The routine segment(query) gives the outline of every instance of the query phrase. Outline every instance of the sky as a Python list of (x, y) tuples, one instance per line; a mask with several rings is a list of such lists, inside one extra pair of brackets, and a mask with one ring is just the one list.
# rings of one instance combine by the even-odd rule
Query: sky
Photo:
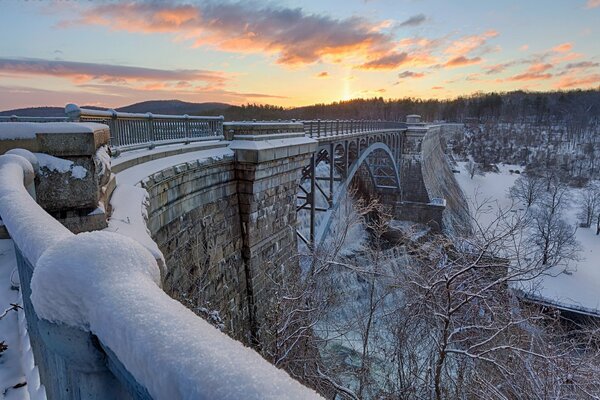
[(268, 1), (184, 0), (180, 1), (0, 0), (0, 110), (47, 105), (62, 106), (68, 103), (116, 107), (147, 100), (176, 99), (195, 102), (258, 103), (288, 107), (368, 97), (399, 98), (451, 98), (480, 92), (522, 90), (537, 91), (600, 88), (600, 0), (344, 0)]

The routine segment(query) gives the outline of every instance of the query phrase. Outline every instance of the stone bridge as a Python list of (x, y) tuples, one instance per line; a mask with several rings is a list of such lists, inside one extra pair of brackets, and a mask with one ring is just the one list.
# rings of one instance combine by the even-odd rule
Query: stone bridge
[[(115, 254), (126, 254), (129, 243), (124, 239), (123, 250), (115, 237), (130, 237), (155, 259), (158, 276), (155, 281), (167, 294), (232, 337), (265, 353), (272, 346), (271, 311), (277, 300), (277, 282), (298, 272), (298, 237), (314, 249), (322, 242), (340, 200), (357, 177), (368, 183), (372, 190), (399, 218), (428, 223), (442, 229), (458, 223), (447, 215), (445, 197), (456, 184), (444, 156), (441, 143), (444, 126), (423, 124), (414, 115), (405, 123), (374, 121), (237, 122), (225, 123), (220, 119), (105, 113), (67, 106), (67, 112), (76, 122), (17, 122), (0, 124), (0, 153), (14, 153), (0, 157), (0, 175), (7, 186), (0, 194), (0, 213), (8, 234), (15, 241), (32, 346), (49, 398), (76, 398), (98, 390), (95, 399), (109, 394), (135, 398), (164, 398), (162, 389), (136, 367), (144, 355), (128, 353), (92, 321), (79, 326), (66, 316), (55, 316), (35, 299), (36, 268), (46, 272), (56, 259), (42, 256), (62, 243), (86, 242), (90, 237), (72, 234), (58, 224), (53, 240), (46, 239), (43, 226), (57, 221), (74, 233), (90, 231), (98, 235), (111, 235), (106, 241), (117, 247)], [(287, 387), (289, 398), (314, 396), (272, 366), (259, 367), (263, 379), (284, 383), (259, 385), (266, 398)], [(30, 190), (41, 208), (22, 211), (14, 201), (26, 194), (23, 184), (5, 177), (21, 166)], [(79, 352), (87, 348), (95, 355), (71, 364), (67, 354), (70, 345)], [(248, 381), (248, 368), (242, 361), (237, 376), (227, 376), (226, 386)], [(309, 213), (310, 230), (307, 236), (297, 232), (299, 211)], [(164, 369), (176, 384), (185, 385), (172, 360), (166, 359)], [(200, 323), (176, 310), (172, 328)], [(104, 260), (90, 253), (90, 268), (117, 261), (113, 256)], [(142, 337), (135, 327), (114, 323), (127, 334)], [(317, 231), (315, 214), (325, 212), (326, 218)], [(196, 388), (199, 397), (210, 397), (207, 387)], [(171, 306), (156, 306), (166, 319)], [(317, 204), (317, 193), (326, 199), (327, 206)], [(326, 164), (328, 173), (320, 176), (319, 164)], [(236, 351), (246, 351), (241, 344), (229, 345)], [(223, 339), (216, 334), (214, 341), (221, 347)], [(127, 309), (117, 313), (127, 320)], [(39, 259), (47, 261), (43, 270), (39, 265)], [(29, 171), (36, 168), (35, 181)], [(109, 296), (92, 291), (90, 295)], [(150, 340), (159, 338), (149, 332)]]

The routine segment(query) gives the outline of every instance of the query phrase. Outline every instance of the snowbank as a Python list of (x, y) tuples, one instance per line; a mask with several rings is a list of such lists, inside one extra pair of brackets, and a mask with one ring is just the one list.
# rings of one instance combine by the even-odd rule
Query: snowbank
[(21, 139), (35, 139), (37, 134), (73, 133), (92, 133), (97, 130), (102, 129), (106, 129), (106, 125), (95, 123), (52, 122), (43, 123), (29, 122), (5, 122), (0, 125), (0, 139), (4, 140), (8, 139), (12, 140)]
[(145, 247), (150, 251), (158, 262), (164, 276), (166, 267), (164, 256), (152, 238), (146, 224), (148, 216), (147, 210), (148, 202), (148, 194), (146, 190), (139, 187), (126, 184), (119, 184), (115, 189), (112, 194), (110, 202), (112, 209), (112, 213), (105, 231), (114, 232), (132, 238)]
[(221, 147), (207, 150), (195, 151), (166, 157), (157, 159), (133, 166), (122, 171), (117, 174), (117, 181), (119, 184), (126, 183), (132, 185), (136, 185), (146, 178), (156, 173), (179, 164), (191, 162), (203, 161), (211, 159), (217, 161), (228, 157), (233, 158), (234, 152), (226, 147)]

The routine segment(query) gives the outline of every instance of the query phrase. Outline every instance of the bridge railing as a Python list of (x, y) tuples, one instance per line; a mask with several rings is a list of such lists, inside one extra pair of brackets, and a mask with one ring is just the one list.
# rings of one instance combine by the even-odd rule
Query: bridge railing
[(406, 128), (406, 124), (402, 122), (377, 120), (306, 120), (301, 121), (304, 125), (305, 133), (309, 136), (314, 138), (367, 132), (390, 129), (402, 129)]
[(149, 251), (134, 240), (114, 232), (93, 231), (74, 235), (42, 209), (33, 198), (36, 156), (24, 150), (12, 151), (0, 157), (0, 213), (15, 245), (23, 299), (33, 354), (49, 399), (156, 399), (257, 399), (268, 398), (315, 399), (320, 397), (262, 358), (259, 354), (228, 337), (178, 302), (169, 297), (160, 287), (160, 275), (155, 259)]
[(96, 122), (108, 125), (111, 133), (111, 145), (122, 150), (130, 150), (147, 147), (152, 148), (159, 145), (178, 143), (186, 143), (209, 140), (223, 140), (223, 126), (224, 116), (209, 117), (205, 116), (169, 115), (146, 113), (128, 113), (111, 110), (105, 111), (101, 110), (83, 109), (73, 104), (69, 104), (64, 108), (69, 120), (84, 122)]

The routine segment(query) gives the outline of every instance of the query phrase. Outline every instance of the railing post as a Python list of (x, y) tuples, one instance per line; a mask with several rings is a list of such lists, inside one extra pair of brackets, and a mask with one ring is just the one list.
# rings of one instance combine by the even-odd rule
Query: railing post
[(149, 138), (150, 138), (149, 149), (152, 149), (156, 146), (154, 145), (155, 137), (154, 122), (152, 113), (148, 112), (147, 115), (148, 124)]
[(321, 121), (319, 118), (317, 121), (317, 137), (320, 137), (321, 135), (321, 130), (320, 132), (321, 126)]
[(189, 144), (190, 142), (189, 122), (189, 116), (190, 115), (186, 114), (184, 116), (184, 131), (186, 139), (185, 144)]
[(339, 135), (340, 133), (340, 123), (339, 119), (337, 120), (336, 121), (336, 135)]
[[(116, 146), (118, 147), (122, 145), (121, 134), (120, 129), (117, 128), (117, 112), (113, 109), (109, 109), (111, 110), (107, 110), (111, 113), (111, 118), (109, 126), (111, 134), (111, 145)], [(113, 138), (117, 140), (114, 140), (115, 143), (113, 143)]]

